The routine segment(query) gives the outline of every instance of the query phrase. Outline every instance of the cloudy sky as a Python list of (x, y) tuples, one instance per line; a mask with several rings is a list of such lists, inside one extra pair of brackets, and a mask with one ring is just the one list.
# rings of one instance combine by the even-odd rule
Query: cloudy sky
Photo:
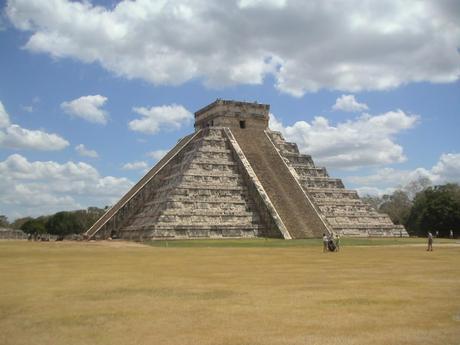
[(429, 177), (434, 184), (460, 181), (460, 2), (456, 0), (410, 1), (340, 1), (240, 0), (230, 1), (188, 0), (167, 1), (155, 0), (120, 1), (108, 0), (75, 1), (63, 0), (1, 0), (0, 38), (0, 214), (6, 214), (11, 220), (19, 216), (49, 214), (60, 210), (109, 205), (126, 191), (180, 138), (193, 131), (193, 112), (218, 98), (252, 101), (271, 104), (271, 127), (282, 132), (289, 141), (297, 142), (301, 151), (312, 155), (317, 165), (326, 166), (331, 176), (343, 178), (347, 187), (374, 194), (386, 193), (421, 176)]

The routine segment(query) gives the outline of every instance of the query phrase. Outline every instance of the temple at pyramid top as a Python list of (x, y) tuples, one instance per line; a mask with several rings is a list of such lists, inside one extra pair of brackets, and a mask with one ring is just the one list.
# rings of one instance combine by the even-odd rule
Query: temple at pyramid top
[(236, 101), (217, 99), (216, 101), (195, 112), (195, 130), (199, 130), (208, 127), (218, 127), (258, 129), (263, 130), (268, 129), (269, 115), (270, 106), (266, 104), (260, 104), (256, 102), (251, 103), (247, 102)]
[(133, 240), (168, 239), (271, 237), (289, 239), (320, 237), (324, 234), (340, 234), (344, 236), (407, 236), (406, 230), (400, 225), (393, 224), (387, 215), (379, 213), (360, 199), (356, 191), (346, 189), (341, 179), (330, 177), (325, 167), (316, 166), (311, 156), (299, 152), (297, 145), (286, 141), (281, 134), (268, 128), (269, 114), (269, 105), (219, 99), (195, 112), (195, 132), (183, 138), (133, 187), (86, 232), (87, 238), (103, 238), (114, 237)]

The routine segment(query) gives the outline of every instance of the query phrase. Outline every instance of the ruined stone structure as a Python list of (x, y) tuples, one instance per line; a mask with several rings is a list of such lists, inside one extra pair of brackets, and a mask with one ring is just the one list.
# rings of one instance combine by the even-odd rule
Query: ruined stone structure
[(297, 144), (286, 142), (280, 133), (268, 129), (269, 105), (241, 102), (218, 100), (195, 113), (195, 132), (183, 138), (125, 195), (86, 232), (87, 238), (106, 238), (113, 236), (132, 240), (198, 238), (231, 238), (276, 237), (285, 239), (319, 237), (324, 233), (336, 233), (347, 236), (407, 236), (405, 229), (392, 223), (388, 216), (379, 213), (360, 200), (356, 191), (347, 190), (340, 179), (330, 178), (325, 168), (316, 167), (311, 156), (299, 153)]
[(28, 235), (21, 230), (17, 229), (5, 228), (0, 228), (0, 239), (12, 239), (16, 240), (27, 239), (28, 237)]

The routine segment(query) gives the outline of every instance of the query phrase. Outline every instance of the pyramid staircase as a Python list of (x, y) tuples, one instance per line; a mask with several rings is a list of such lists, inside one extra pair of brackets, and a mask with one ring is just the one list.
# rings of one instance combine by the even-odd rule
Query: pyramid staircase
[(301, 186), (290, 171), (288, 167), (268, 136), (265, 131), (245, 129), (233, 129), (232, 132), (266, 191), (277, 210), (283, 222), (286, 226), (292, 238), (320, 237), (325, 233), (330, 233), (330, 231)]

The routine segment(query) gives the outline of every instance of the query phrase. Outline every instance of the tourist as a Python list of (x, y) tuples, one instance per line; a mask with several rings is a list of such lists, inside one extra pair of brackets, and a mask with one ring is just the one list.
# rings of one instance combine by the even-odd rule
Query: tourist
[(449, 235), (449, 236), (452, 240), (454, 236), (453, 234), (453, 231), (451, 228)]
[(334, 241), (334, 235), (331, 233), (328, 237), (328, 249), (329, 251), (334, 252), (336, 251), (336, 247)]
[(436, 238), (439, 238), (439, 232), (437, 229), (436, 234)]
[(327, 250), (328, 242), (328, 237), (324, 232), (323, 234), (323, 238), (322, 236), (323, 244), (323, 253), (326, 252), (327, 252), (328, 248)]
[(337, 253), (338, 252), (340, 251), (340, 238), (339, 234), (336, 234), (335, 239), (335, 244)]
[(427, 251), (433, 251), (433, 246), (432, 248), (433, 242), (433, 236), (431, 232), (428, 232), (428, 246)]

